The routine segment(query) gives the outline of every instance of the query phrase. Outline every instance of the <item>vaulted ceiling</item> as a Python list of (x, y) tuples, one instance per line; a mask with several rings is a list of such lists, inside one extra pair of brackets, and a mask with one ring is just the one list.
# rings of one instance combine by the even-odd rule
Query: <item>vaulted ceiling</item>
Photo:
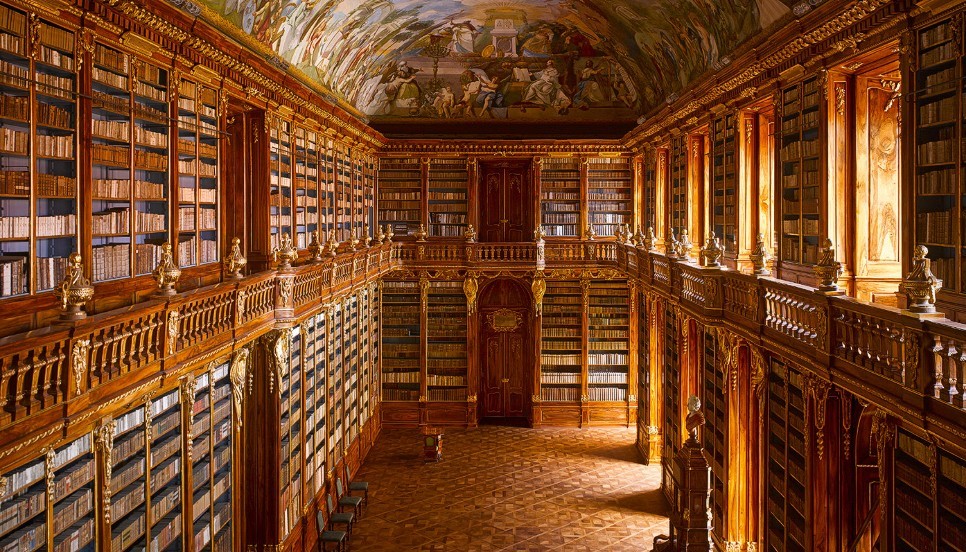
[(477, 134), (509, 125), (524, 129), (557, 128), (565, 124), (627, 129), (639, 117), (704, 74), (730, 63), (729, 55), (744, 42), (789, 14), (794, 6), (790, 0), (205, 0), (220, 24), (236, 26), (366, 115), (374, 127), (393, 131), (449, 128)]

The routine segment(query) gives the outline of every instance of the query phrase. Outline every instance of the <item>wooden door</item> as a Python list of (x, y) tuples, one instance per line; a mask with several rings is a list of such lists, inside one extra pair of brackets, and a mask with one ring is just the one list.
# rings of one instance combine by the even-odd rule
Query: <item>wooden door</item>
[(534, 227), (532, 208), (533, 202), (530, 163), (525, 161), (480, 161), (481, 182), (480, 187), (480, 216), (481, 226), (479, 234), (481, 241), (498, 242), (519, 242), (529, 240)]
[(488, 284), (481, 292), (479, 302), (483, 325), (480, 355), (482, 359), (480, 389), (480, 413), (483, 418), (529, 418), (531, 405), (529, 400), (534, 360), (532, 356), (529, 338), (531, 317), (529, 292), (519, 283), (505, 278)]

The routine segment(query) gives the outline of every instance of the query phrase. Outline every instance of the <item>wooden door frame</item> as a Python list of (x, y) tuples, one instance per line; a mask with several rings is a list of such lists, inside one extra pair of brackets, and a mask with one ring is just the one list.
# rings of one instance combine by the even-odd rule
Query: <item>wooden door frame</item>
[(478, 312), (480, 336), (470, 354), (475, 354), (479, 362), (476, 386), (479, 393), (476, 416), (478, 422), (486, 417), (482, 414), (485, 406), (484, 389), (484, 379), (486, 375), (486, 364), (484, 354), (486, 327), (486, 314), (501, 308), (510, 308), (505, 305), (488, 306), (485, 302), (485, 291), (490, 287), (504, 280), (510, 282), (524, 291), (528, 301), (522, 305), (522, 318), (521, 327), (523, 331), (524, 363), (522, 377), (524, 384), (524, 412), (522, 418), (526, 418), (531, 425), (533, 420), (533, 372), (535, 364), (534, 359), (535, 351), (533, 345), (534, 320), (532, 306), (532, 291), (517, 277), (504, 277), (488, 279), (480, 285)]
[(483, 187), (484, 167), (489, 164), (502, 162), (525, 164), (527, 175), (526, 179), (529, 184), (530, 201), (529, 210), (530, 225), (535, 229), (540, 223), (540, 195), (539, 182), (537, 177), (535, 157), (531, 156), (508, 156), (504, 157), (482, 157), (476, 158), (476, 168), (475, 181), (473, 185), (473, 193), (476, 199), (476, 210), (477, 230), (482, 231), (484, 203), (483, 199), (484, 195)]

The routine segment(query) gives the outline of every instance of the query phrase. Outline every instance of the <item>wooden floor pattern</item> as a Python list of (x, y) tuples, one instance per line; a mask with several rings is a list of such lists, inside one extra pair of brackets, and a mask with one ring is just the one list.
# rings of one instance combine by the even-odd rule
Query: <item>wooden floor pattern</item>
[(667, 504), (660, 490), (660, 466), (641, 464), (634, 446), (633, 428), (545, 429), (486, 426), (469, 430), (446, 430), (441, 463), (423, 464), (421, 435), (417, 430), (384, 430), (356, 478), (370, 482), (370, 504), (352, 532), (351, 549), (355, 552), (436, 551), (650, 551), (654, 535), (667, 533)]

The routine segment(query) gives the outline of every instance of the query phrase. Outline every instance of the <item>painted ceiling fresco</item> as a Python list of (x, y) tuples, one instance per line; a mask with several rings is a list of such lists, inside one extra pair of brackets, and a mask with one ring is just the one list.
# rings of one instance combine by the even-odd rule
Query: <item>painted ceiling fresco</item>
[(526, 121), (632, 121), (703, 74), (729, 63), (728, 55), (739, 45), (789, 13), (791, 4), (778, 0), (204, 0), (211, 9), (356, 108), (375, 123), (381, 120), (472, 120), (480, 118)]

